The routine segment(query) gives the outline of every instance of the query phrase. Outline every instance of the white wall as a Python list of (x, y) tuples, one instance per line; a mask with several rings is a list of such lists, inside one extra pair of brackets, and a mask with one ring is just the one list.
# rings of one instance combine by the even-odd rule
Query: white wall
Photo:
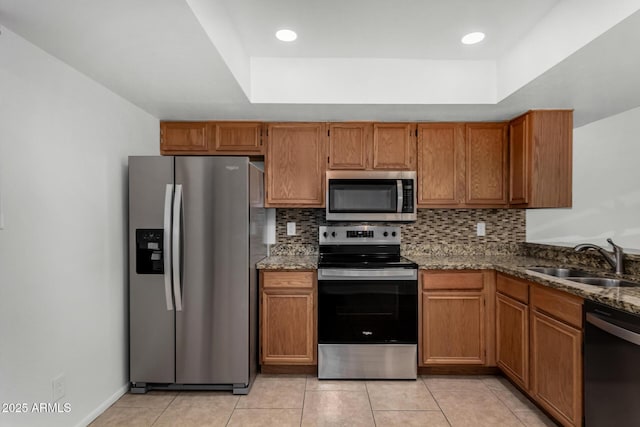
[(123, 392), (128, 380), (127, 352), (126, 233), (126, 167), (128, 155), (158, 154), (158, 120), (4, 28), (0, 37), (0, 189), (5, 226), (0, 232), (0, 402), (38, 403), (52, 401), (52, 378), (63, 372), (66, 377), (66, 396), (59, 401), (72, 404), (69, 414), (0, 414), (0, 425), (74, 426), (86, 423), (92, 414)]
[(574, 129), (573, 183), (573, 209), (563, 209), (527, 210), (527, 241), (563, 245), (573, 245), (584, 242), (590, 242), (607, 247), (606, 238), (611, 236), (617, 244), (629, 249), (640, 250), (640, 107), (620, 114)]

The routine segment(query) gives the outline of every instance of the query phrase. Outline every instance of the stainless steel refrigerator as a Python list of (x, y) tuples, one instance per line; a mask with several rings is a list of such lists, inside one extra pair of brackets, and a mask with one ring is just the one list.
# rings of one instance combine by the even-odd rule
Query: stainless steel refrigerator
[(263, 242), (264, 213), (263, 172), (244, 157), (137, 157), (129, 157), (129, 251), (130, 379), (132, 391), (142, 393), (152, 388), (187, 389), (232, 389), (234, 394), (247, 394), (255, 375), (257, 366), (257, 281), (256, 262), (266, 255), (266, 246)]

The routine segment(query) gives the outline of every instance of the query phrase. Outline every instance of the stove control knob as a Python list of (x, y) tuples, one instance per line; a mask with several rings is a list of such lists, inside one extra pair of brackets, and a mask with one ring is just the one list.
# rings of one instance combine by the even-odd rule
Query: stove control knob
[(323, 232), (323, 237), (327, 238), (325, 237), (327, 237), (327, 232)]
[(396, 236), (396, 232), (394, 232), (396, 231), (392, 232), (392, 236), (395, 237)]
[(388, 232), (385, 231), (383, 234), (384, 237), (387, 237), (388, 236)]
[(336, 233), (334, 232), (332, 232), (331, 235), (332, 237), (336, 237)]

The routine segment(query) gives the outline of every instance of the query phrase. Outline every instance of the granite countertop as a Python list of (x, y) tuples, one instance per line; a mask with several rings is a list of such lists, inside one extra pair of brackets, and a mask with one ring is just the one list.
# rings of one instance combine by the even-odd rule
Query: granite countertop
[[(562, 264), (551, 260), (518, 256), (471, 256), (449, 257), (418, 256), (405, 256), (418, 264), (420, 269), (491, 269), (573, 294), (591, 300), (598, 302), (633, 313), (640, 314), (640, 287), (606, 287), (595, 286), (573, 282), (569, 280), (527, 270), (530, 266), (567, 267), (590, 271), (599, 276), (606, 275), (611, 278), (616, 276), (582, 266)], [(626, 279), (640, 282), (640, 277), (625, 276)]]
[[(591, 300), (599, 302), (633, 313), (640, 314), (640, 287), (613, 287), (607, 288), (579, 283), (527, 270), (526, 266), (570, 267), (594, 272), (594, 275), (603, 276), (603, 272), (577, 265), (566, 265), (546, 259), (506, 255), (488, 256), (476, 255), (439, 257), (423, 255), (404, 255), (417, 263), (422, 270), (443, 269), (459, 270), (464, 269), (491, 269), (557, 289)], [(257, 268), (268, 270), (290, 270), (317, 269), (317, 254), (308, 256), (272, 256), (264, 259), (258, 263)], [(640, 282), (640, 277), (634, 276), (625, 276), (626, 279)]]
[(295, 256), (269, 256), (257, 263), (257, 268), (265, 270), (313, 270), (317, 269), (318, 255), (299, 255)]

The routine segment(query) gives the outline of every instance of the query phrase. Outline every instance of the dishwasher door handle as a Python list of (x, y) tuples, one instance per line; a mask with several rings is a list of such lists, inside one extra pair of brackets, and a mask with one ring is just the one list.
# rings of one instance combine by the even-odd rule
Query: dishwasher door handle
[(619, 338), (636, 345), (640, 346), (640, 334), (634, 332), (623, 328), (613, 324), (598, 316), (592, 313), (586, 313), (586, 322), (587, 322), (604, 331)]

